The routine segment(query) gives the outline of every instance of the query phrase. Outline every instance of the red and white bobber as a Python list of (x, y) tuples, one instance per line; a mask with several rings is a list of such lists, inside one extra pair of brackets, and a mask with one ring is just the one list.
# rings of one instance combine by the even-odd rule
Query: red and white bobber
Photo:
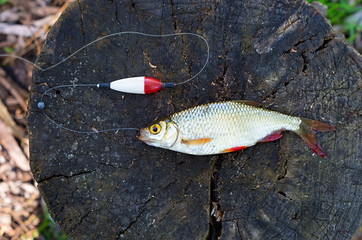
[(163, 88), (170, 88), (175, 86), (175, 84), (173, 83), (162, 83), (157, 79), (145, 76), (141, 76), (143, 77), (134, 77), (121, 79), (113, 81), (109, 83), (103, 83), (97, 84), (97, 87), (102, 88), (109, 88), (113, 90), (123, 92), (137, 94), (147, 94), (159, 91)]

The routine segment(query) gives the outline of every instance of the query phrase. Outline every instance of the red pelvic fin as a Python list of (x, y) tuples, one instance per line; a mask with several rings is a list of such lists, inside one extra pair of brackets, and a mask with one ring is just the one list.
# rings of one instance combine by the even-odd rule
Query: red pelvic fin
[(263, 105), (255, 101), (251, 100), (233, 100), (236, 102), (242, 103), (248, 105), (257, 107), (261, 107)]
[(241, 150), (247, 147), (248, 146), (236, 146), (238, 147), (234, 147), (223, 150), (222, 153), (227, 153), (236, 151)]
[(182, 139), (182, 143), (188, 145), (202, 145), (206, 143), (211, 141), (213, 139), (211, 138), (201, 138), (199, 139), (188, 140), (186, 139)]
[(326, 155), (323, 151), (314, 134), (316, 132), (322, 132), (335, 130), (335, 128), (334, 127), (324, 123), (314, 120), (307, 119), (305, 118), (301, 118), (302, 121), (299, 129), (295, 131), (303, 140), (308, 146), (308, 147), (321, 157), (326, 157)]
[(276, 132), (271, 133), (273, 134), (268, 135), (258, 142), (267, 142), (276, 140), (282, 137), (282, 135), (280, 131)]

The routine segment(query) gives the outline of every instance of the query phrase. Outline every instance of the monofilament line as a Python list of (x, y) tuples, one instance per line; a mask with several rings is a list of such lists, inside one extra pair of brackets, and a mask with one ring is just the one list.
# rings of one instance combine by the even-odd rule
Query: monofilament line
[[(44, 68), (22, 57), (10, 54), (0, 54), (0, 57), (11, 57), (19, 59), (31, 64), (39, 70), (44, 72), (54, 68), (63, 63), (84, 49), (95, 43), (110, 37), (119, 36), (123, 34), (133, 34), (142, 36), (159, 38), (166, 37), (179, 36), (186, 35), (201, 38), (204, 42), (207, 48), (207, 56), (204, 64), (200, 70), (196, 74), (190, 78), (184, 81), (177, 83), (173, 83), (172, 82), (173, 86), (180, 85), (184, 84), (196, 78), (204, 70), (207, 65), (209, 61), (210, 55), (210, 48), (207, 40), (202, 36), (198, 34), (185, 32), (185, 33), (156, 34), (151, 34), (133, 31), (124, 31), (106, 35), (88, 43), (71, 54), (58, 62), (48, 67)], [(81, 131), (69, 128), (57, 122), (48, 115), (45, 110), (46, 105), (43, 99), (46, 94), (51, 91), (61, 88), (82, 87), (100, 87), (100, 84), (96, 83), (92, 84), (79, 84), (61, 85), (53, 87), (44, 92), (41, 97), (41, 101), (38, 102), (38, 107), (46, 117), (50, 121), (55, 125), (61, 128), (72, 132), (84, 134), (92, 134), (105, 132), (125, 130), (140, 130), (137, 128), (115, 128), (102, 130), (88, 131)]]
[(198, 34), (186, 32), (182, 33), (159, 34), (151, 34), (133, 31), (122, 31), (124, 32), (119, 32), (106, 35), (95, 40), (85, 45), (77, 50), (76, 51), (60, 61), (46, 68), (43, 68), (36, 64), (22, 57), (10, 54), (0, 54), (0, 57), (11, 57), (15, 58), (20, 59), (31, 64), (36, 68), (42, 71), (47, 71), (58, 66), (66, 61), (84, 49), (95, 43), (110, 37), (119, 36), (123, 34), (132, 34), (150, 37), (164, 37), (179, 36), (186, 35), (198, 37), (204, 41), (207, 48), (207, 56), (204, 64), (202, 68), (195, 75), (188, 79), (179, 83), (175, 83), (175, 86), (184, 84), (192, 80), (198, 76), (205, 68), (207, 65), (209, 61), (210, 55), (210, 49), (208, 41), (202, 36)]
[(97, 84), (73, 84), (71, 85), (66, 85), (56, 86), (49, 89), (44, 92), (41, 97), (40, 101), (37, 106), (42, 112), (50, 122), (51, 122), (56, 126), (62, 129), (64, 129), (71, 132), (83, 134), (95, 134), (107, 132), (114, 132), (126, 130), (140, 130), (137, 128), (124, 128), (126, 127), (118, 128), (114, 128), (101, 130), (89, 131), (81, 131), (69, 128), (61, 124), (60, 124), (54, 120), (47, 114), (45, 110), (44, 110), (46, 106), (43, 99), (44, 97), (47, 93), (56, 89), (62, 88), (79, 87), (97, 87)]

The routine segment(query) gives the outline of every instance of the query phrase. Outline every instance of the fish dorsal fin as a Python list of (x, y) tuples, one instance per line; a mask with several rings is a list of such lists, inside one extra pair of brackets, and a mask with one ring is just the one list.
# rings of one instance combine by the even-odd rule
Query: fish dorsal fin
[(182, 143), (188, 145), (202, 145), (206, 143), (211, 141), (213, 139), (211, 138), (202, 138), (198, 139), (194, 139), (190, 140), (184, 139), (181, 140)]
[(257, 107), (261, 107), (263, 105), (255, 101), (251, 100), (234, 100), (234, 102), (242, 103), (248, 105)]

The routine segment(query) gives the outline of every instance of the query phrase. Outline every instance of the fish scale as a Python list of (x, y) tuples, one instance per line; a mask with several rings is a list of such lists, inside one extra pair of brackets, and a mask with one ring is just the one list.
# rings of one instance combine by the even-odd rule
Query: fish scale
[[(313, 120), (288, 115), (250, 105), (250, 101), (225, 101), (201, 105), (181, 111), (170, 116), (164, 120), (159, 121), (149, 127), (141, 129), (140, 135), (139, 139), (144, 141), (150, 145), (163, 148), (194, 155), (207, 155), (225, 153), (242, 149), (254, 145), (258, 142), (272, 141), (281, 137), (280, 131), (293, 131), (299, 135), (314, 152), (323, 157), (325, 155), (314, 136), (314, 131), (327, 131), (334, 130), (334, 128), (326, 124)], [(151, 129), (155, 125), (160, 125), (160, 133), (151, 133)]]

